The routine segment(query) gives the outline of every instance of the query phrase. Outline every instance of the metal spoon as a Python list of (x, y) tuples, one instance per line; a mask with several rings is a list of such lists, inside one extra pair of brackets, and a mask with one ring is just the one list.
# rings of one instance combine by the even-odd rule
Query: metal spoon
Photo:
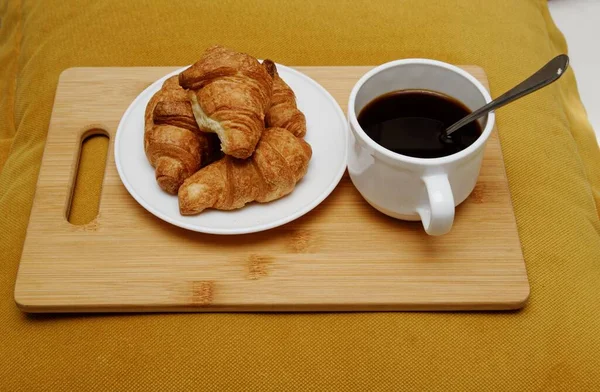
[(452, 125), (445, 130), (442, 135), (442, 140), (446, 139), (447, 142), (451, 142), (451, 134), (465, 125), (479, 118), (492, 111), (531, 93), (536, 91), (552, 83), (557, 80), (564, 74), (568, 67), (569, 62), (569, 58), (566, 54), (561, 54), (550, 61), (534, 74), (509, 91), (463, 118)]
[[(432, 157), (446, 155), (457, 152), (453, 150), (459, 147), (458, 138), (452, 139), (451, 134), (466, 125), (492, 111), (511, 102), (546, 86), (560, 78), (567, 70), (569, 59), (567, 55), (559, 55), (550, 61), (530, 77), (498, 98), (471, 113), (447, 128), (443, 122), (432, 118), (422, 117), (401, 117), (393, 118), (371, 126), (371, 131), (378, 135), (379, 143), (388, 149), (406, 155), (426, 157)], [(419, 132), (398, 132), (397, 130), (419, 130)], [(394, 132), (386, 132), (386, 130), (395, 130)]]

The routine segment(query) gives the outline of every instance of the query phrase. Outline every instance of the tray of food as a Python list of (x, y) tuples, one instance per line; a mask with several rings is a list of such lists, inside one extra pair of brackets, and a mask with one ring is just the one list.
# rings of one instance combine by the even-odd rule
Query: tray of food
[[(67, 69), (60, 77), (33, 207), (15, 288), (15, 302), (24, 312), (288, 311), (493, 310), (521, 308), (526, 302), (530, 290), (493, 117), (479, 122), (476, 140), (454, 152), (436, 147), (431, 161), (394, 152), (396, 140), (358, 124), (359, 112), (387, 89), (392, 92), (412, 84), (421, 74), (432, 84), (438, 76), (459, 75), (467, 85), (440, 83), (442, 92), (459, 100), (403, 94), (387, 97), (394, 102), (433, 99), (426, 107), (472, 108), (488, 96), (484, 70), (475, 66), (450, 66), (430, 60), (402, 60), (386, 67), (291, 67), (265, 55), (264, 59), (216, 45), (203, 52), (194, 64), (176, 67), (100, 67)], [(110, 137), (97, 217), (84, 225), (69, 224), (68, 218), (83, 139), (96, 133)], [(387, 78), (388, 67), (405, 67), (398, 77)]]

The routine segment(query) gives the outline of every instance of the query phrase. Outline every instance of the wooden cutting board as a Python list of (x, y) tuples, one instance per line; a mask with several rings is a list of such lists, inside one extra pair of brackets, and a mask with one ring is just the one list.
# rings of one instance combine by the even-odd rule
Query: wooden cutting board
[[(495, 132), (488, 144), (478, 184), (473, 193), (457, 210), (453, 232), (442, 237), (428, 237), (418, 222), (403, 222), (381, 215), (363, 200), (346, 175), (333, 193), (317, 208), (303, 217), (282, 227), (265, 232), (239, 236), (216, 236), (187, 231), (163, 222), (138, 205), (122, 185), (116, 170), (113, 153), (114, 134), (121, 116), (132, 100), (147, 86), (176, 67), (75, 68), (65, 71), (60, 78), (39, 179), (15, 289), (15, 299), (21, 310), (28, 312), (185, 311), (365, 311), (398, 310), (492, 310), (521, 308), (529, 296), (529, 287), (507, 183), (499, 141)], [(82, 137), (88, 130), (104, 128), (110, 140), (99, 213), (96, 219), (84, 226), (71, 225), (66, 219)], [(317, 80), (345, 107), (351, 87), (370, 67), (297, 67), (300, 71)], [(466, 70), (487, 84), (483, 69), (465, 65)]]

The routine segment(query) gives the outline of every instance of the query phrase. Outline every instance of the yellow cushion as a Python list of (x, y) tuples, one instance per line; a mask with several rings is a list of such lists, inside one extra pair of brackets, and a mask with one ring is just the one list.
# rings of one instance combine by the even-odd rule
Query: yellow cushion
[(544, 0), (450, 0), (435, 2), (412, 0), (322, 2), (315, 0), (202, 2), (197, 0), (127, 2), (123, 0), (72, 1), (2, 1), (0, 7), (0, 156), (8, 156), (0, 176), (0, 389), (13, 391), (40, 388), (68, 390), (292, 390), (491, 390), (565, 390), (574, 391), (597, 390), (600, 385), (600, 227), (598, 209), (600, 201), (600, 154), (578, 95), (572, 70), (560, 82), (498, 111), (498, 124), (518, 224), (532, 289), (528, 306), (520, 312), (493, 313), (234, 314), (100, 315), (86, 316), (27, 316), (16, 309), (12, 295), (58, 77), (66, 67), (80, 66), (184, 65), (194, 61), (206, 46), (217, 43), (291, 65), (372, 65), (404, 57), (430, 57), (458, 64), (478, 64), (486, 69), (494, 97), (505, 91), (555, 55), (567, 50), (563, 37), (552, 22)]

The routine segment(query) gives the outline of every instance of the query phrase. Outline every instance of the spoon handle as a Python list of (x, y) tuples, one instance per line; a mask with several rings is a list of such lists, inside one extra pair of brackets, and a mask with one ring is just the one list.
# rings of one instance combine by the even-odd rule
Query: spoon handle
[(513, 101), (540, 89), (550, 84), (558, 79), (564, 74), (568, 67), (569, 59), (567, 55), (561, 54), (550, 61), (534, 74), (509, 91), (460, 120), (446, 129), (446, 136), (452, 133), (463, 126), (481, 117), (491, 111), (501, 107)]

